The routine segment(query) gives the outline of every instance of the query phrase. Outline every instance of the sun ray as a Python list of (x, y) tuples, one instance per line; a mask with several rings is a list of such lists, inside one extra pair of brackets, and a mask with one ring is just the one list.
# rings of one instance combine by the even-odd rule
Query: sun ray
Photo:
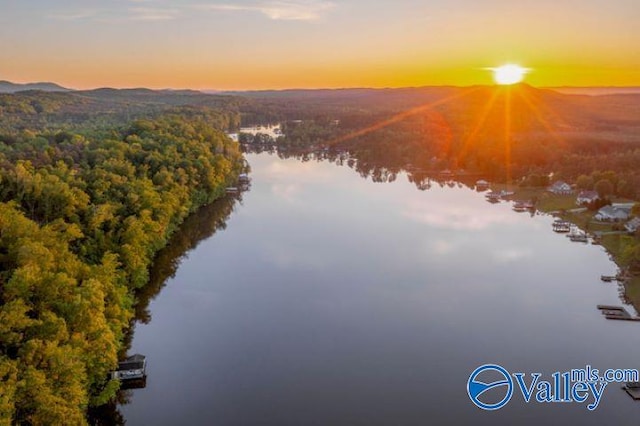
[[(517, 94), (522, 99), (533, 114), (536, 119), (545, 129), (551, 136), (556, 142), (564, 146), (566, 143), (564, 139), (555, 131), (549, 123), (543, 116), (540, 110), (529, 97), (527, 94), (522, 91), (518, 91)], [(554, 112), (553, 114), (557, 116)]]
[(480, 114), (479, 118), (476, 122), (472, 130), (466, 138), (462, 146), (458, 155), (458, 163), (465, 156), (470, 147), (476, 140), (477, 135), (483, 127), (490, 112), (491, 112), (500, 92), (495, 90), (487, 103), (483, 108)]
[(337, 138), (327, 142), (329, 146), (344, 142), (370, 133), (401, 121), (408, 117), (433, 108), (437, 106), (445, 104), (454, 100), (460, 99), (480, 89), (476, 87), (465, 90), (464, 92), (455, 94), (421, 106), (415, 107), (397, 114), (387, 119), (374, 124), (370, 126)]
[(511, 185), (511, 143), (512, 145), (511, 136), (511, 122), (512, 118), (511, 113), (511, 87), (507, 87), (505, 97), (505, 157), (506, 175), (506, 179), (507, 185)]

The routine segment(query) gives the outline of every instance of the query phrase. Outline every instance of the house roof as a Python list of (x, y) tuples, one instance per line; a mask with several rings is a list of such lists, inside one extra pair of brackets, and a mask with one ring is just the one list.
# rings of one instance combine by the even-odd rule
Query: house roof
[(593, 199), (598, 198), (598, 193), (595, 191), (581, 191), (578, 196), (578, 198), (584, 198)]
[(597, 213), (603, 216), (616, 217), (627, 217), (629, 214), (629, 210), (625, 207), (613, 206), (605, 206), (601, 208)]
[(126, 358), (124, 362), (143, 361), (147, 358), (143, 355), (139, 354), (135, 354), (131, 356), (127, 358)]
[(570, 185), (563, 181), (556, 181), (548, 188), (551, 189), (565, 189), (569, 188), (570, 190), (571, 186)]
[(636, 217), (632, 219), (624, 226), (629, 230), (635, 230), (639, 228), (640, 228), (640, 217)]

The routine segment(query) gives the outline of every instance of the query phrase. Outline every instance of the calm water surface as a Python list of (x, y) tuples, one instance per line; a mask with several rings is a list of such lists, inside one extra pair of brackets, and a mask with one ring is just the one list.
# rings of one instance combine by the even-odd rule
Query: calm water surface
[[(129, 403), (118, 407), (128, 425), (279, 425), (572, 424), (636, 423), (640, 417), (640, 403), (636, 404), (615, 384), (609, 386), (597, 411), (589, 413), (584, 404), (524, 404), (518, 394), (501, 411), (484, 412), (472, 405), (465, 391), (470, 372), (485, 362), (498, 363), (511, 371), (551, 373), (592, 364), (595, 368), (640, 368), (638, 324), (605, 320), (596, 308), (596, 304), (621, 304), (615, 284), (603, 284), (598, 277), (617, 270), (601, 247), (574, 243), (550, 230), (551, 217), (514, 213), (507, 204), (490, 205), (482, 195), (465, 188), (436, 187), (420, 192), (401, 175), (393, 184), (372, 183), (348, 168), (325, 162), (304, 162), (261, 154), (248, 156), (254, 185), (232, 212), (227, 201), (224, 214), (208, 211), (215, 218), (188, 231), (195, 235), (179, 236), (173, 251), (186, 249), (202, 241), (178, 263), (174, 256), (158, 264), (159, 276), (173, 275), (142, 314), (147, 324), (137, 324), (130, 352), (148, 355), (148, 387), (128, 392)], [(227, 214), (226, 229), (208, 235), (223, 225)]]

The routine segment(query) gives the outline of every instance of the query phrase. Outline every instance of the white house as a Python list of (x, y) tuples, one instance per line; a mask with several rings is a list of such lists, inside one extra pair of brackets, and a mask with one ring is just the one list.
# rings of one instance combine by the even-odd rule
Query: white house
[(585, 205), (590, 204), (595, 201), (599, 199), (599, 194), (595, 191), (582, 191), (578, 194), (576, 202), (577, 205)]
[(547, 190), (552, 193), (559, 195), (564, 195), (571, 194), (573, 191), (571, 186), (565, 182), (563, 181), (557, 181), (550, 186), (549, 186)]
[(639, 229), (640, 229), (640, 217), (636, 217), (625, 224), (625, 228), (628, 232), (633, 234), (634, 233)]
[(623, 221), (629, 219), (630, 213), (630, 207), (622, 206), (606, 206), (602, 207), (594, 217), (598, 221), (616, 222)]

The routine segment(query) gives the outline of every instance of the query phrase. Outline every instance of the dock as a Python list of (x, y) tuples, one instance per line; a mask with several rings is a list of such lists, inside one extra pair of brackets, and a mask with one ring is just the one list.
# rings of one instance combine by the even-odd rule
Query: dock
[(552, 227), (553, 231), (557, 232), (558, 233), (566, 233), (570, 232), (571, 228), (571, 223), (563, 220), (557, 220), (553, 222)]
[(640, 382), (626, 382), (622, 387), (627, 393), (629, 395), (635, 400), (640, 400)]
[(135, 354), (118, 363), (118, 368), (111, 373), (111, 378), (122, 382), (135, 381), (141, 380), (142, 381), (146, 380), (146, 356), (139, 354)]
[(571, 234), (573, 235), (568, 235), (568, 236), (572, 242), (579, 242), (586, 243), (588, 242), (588, 238), (586, 234)]
[(485, 196), (489, 202), (493, 203), (497, 203), (499, 202), (501, 197), (500, 193), (494, 191), (487, 193)]
[(632, 316), (624, 307), (608, 305), (597, 305), (597, 307), (605, 317), (607, 319), (613, 320), (636, 321), (640, 321), (640, 317)]
[(606, 275), (601, 275), (601, 280), (605, 282), (609, 282), (616, 281), (624, 282), (626, 278), (624, 275), (620, 273), (614, 276)]

